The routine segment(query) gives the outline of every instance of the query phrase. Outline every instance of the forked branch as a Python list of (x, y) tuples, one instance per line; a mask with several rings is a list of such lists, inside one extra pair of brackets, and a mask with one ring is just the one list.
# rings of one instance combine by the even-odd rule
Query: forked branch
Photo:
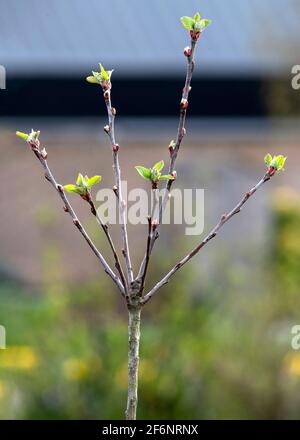
[[(44, 169), (44, 173), (46, 180), (50, 182), (59, 195), (62, 200), (64, 204), (64, 211), (70, 214), (74, 224), (82, 235), (100, 262), (103, 267), (105, 272), (113, 281), (116, 284), (123, 296), (125, 295), (125, 290), (121, 281), (117, 275), (113, 272), (106, 260), (101, 253), (97, 248), (91, 239), (78, 218), (65, 193), (64, 187), (57, 183), (51, 171), (47, 162), (47, 153), (45, 149), (40, 150), (40, 141), (38, 140), (38, 136), (33, 136), (27, 140), (27, 141), (35, 155)], [(35, 133), (40, 133), (38, 132), (32, 132)]]
[(233, 216), (240, 212), (243, 206), (252, 195), (265, 183), (270, 180), (273, 175), (275, 174), (275, 170), (273, 168), (269, 168), (269, 169), (262, 179), (248, 192), (245, 195), (237, 205), (227, 214), (222, 215), (221, 219), (217, 224), (203, 240), (188, 254), (173, 267), (141, 300), (142, 304), (146, 304), (153, 296), (160, 289), (166, 284), (167, 284), (173, 275), (188, 262), (210, 241), (215, 237), (224, 224), (230, 220)]

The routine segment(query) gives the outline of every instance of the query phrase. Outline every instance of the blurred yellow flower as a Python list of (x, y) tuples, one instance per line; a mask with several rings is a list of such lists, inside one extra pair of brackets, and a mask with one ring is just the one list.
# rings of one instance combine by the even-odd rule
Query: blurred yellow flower
[(287, 373), (293, 376), (300, 376), (300, 353), (294, 353), (286, 356), (284, 362), (284, 367)]
[(139, 372), (140, 370), (140, 376), (141, 382), (148, 383), (153, 382), (157, 379), (158, 375), (157, 369), (154, 364), (154, 363), (149, 360), (145, 359), (144, 359), (140, 361)]
[(33, 349), (29, 346), (8, 346), (6, 350), (1, 351), (0, 356), (0, 368), (26, 369), (30, 369), (35, 368), (38, 364), (38, 359), (36, 354)]
[(79, 381), (84, 379), (88, 376), (89, 372), (89, 366), (87, 362), (85, 360), (77, 358), (70, 358), (63, 363), (63, 369), (65, 377), (69, 380), (74, 381)]

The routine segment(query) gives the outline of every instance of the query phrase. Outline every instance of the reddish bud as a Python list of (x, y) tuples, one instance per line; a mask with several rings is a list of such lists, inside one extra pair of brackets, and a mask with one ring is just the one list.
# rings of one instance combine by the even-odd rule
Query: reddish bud
[(62, 185), (58, 184), (57, 183), (57, 187), (56, 187), (59, 192), (62, 193), (64, 192), (64, 189)]
[(104, 131), (108, 134), (110, 131), (110, 126), (109, 125), (105, 125), (104, 127)]
[(184, 48), (184, 54), (186, 57), (190, 57), (191, 55), (191, 48), (188, 46)]
[(169, 145), (168, 150), (169, 148), (170, 153), (172, 153), (176, 147), (176, 142), (173, 140), (172, 140)]
[(47, 152), (45, 148), (43, 148), (40, 153), (41, 156), (45, 161), (47, 157)]
[(190, 31), (190, 35), (193, 40), (197, 40), (199, 39), (201, 34), (200, 31)]
[(158, 225), (158, 221), (157, 220), (153, 220), (151, 226), (152, 226), (152, 230), (155, 231), (156, 230)]
[(69, 212), (69, 209), (65, 206), (64, 205), (63, 209), (65, 212)]
[(271, 166), (268, 168), (267, 174), (268, 173), (271, 178), (274, 174), (275, 174), (276, 170), (277, 169)]
[(183, 98), (180, 103), (180, 105), (181, 109), (186, 110), (188, 107), (188, 100)]
[(79, 196), (85, 201), (89, 201), (88, 202), (91, 200), (91, 195), (90, 191), (86, 190), (85, 194)]
[(116, 114), (116, 110), (113, 106), (111, 109), (111, 112), (114, 117)]
[(78, 219), (73, 219), (73, 224), (78, 227), (80, 226)]
[(106, 102), (108, 100), (110, 95), (109, 90), (105, 90), (107, 91), (104, 91), (103, 95)]
[(119, 144), (114, 144), (113, 147), (112, 146), (114, 152), (118, 152), (119, 148)]
[(173, 177), (175, 181), (177, 177), (177, 172), (174, 170), (171, 174)]
[(102, 88), (104, 92), (109, 91), (111, 88), (111, 82), (106, 80), (104, 81), (103, 81), (100, 83)]

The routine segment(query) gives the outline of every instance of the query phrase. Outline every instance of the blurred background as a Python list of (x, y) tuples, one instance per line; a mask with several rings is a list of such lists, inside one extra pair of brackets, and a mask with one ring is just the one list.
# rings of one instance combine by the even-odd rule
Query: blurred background
[[(185, 139), (177, 163), (177, 188), (205, 188), (205, 234), (264, 173), (263, 157), (268, 152), (288, 156), (286, 172), (277, 176), (252, 199), (242, 213), (225, 226), (217, 240), (212, 242), (151, 301), (143, 313), (139, 399), (139, 418), (155, 419), (300, 418), (300, 353), (291, 348), (291, 328), (300, 322), (300, 240), (299, 127), (300, 91), (292, 88), (292, 68), (300, 62), (299, 36), (300, 5), (297, 0), (200, 0), (129, 1), (35, 0), (0, 0), (0, 64), (6, 68), (6, 89), (0, 91), (0, 170), (2, 182), (0, 189), (0, 323), (7, 331), (7, 350), (0, 350), (0, 417), (6, 419), (64, 419), (121, 418), (124, 413), (127, 383), (127, 314), (123, 303), (91, 252), (63, 212), (60, 200), (43, 177), (35, 158), (15, 134), (16, 130), (40, 129), (53, 173), (61, 184), (73, 182), (79, 172), (103, 175), (102, 186), (113, 187), (110, 149), (102, 128), (106, 120), (105, 106), (97, 87), (86, 83), (84, 78), (102, 62), (107, 69), (113, 68), (113, 103), (118, 113), (116, 125), (123, 175), (130, 189), (144, 184), (133, 168), (138, 164), (149, 166), (161, 159), (168, 161), (168, 144), (176, 135), (179, 101), (184, 81), (186, 61), (182, 53), (189, 39), (179, 20), (181, 15), (192, 15), (197, 11), (214, 21), (199, 42)], [(147, 282), (148, 289), (202, 238), (184, 235), (185, 225), (163, 226), (155, 249)], [(71, 199), (84, 224), (105, 255), (110, 258), (103, 235), (81, 199)], [(138, 225), (129, 229), (133, 261), (136, 269), (146, 249), (146, 226)], [(112, 235), (119, 246), (120, 242), (118, 227), (112, 226)]]

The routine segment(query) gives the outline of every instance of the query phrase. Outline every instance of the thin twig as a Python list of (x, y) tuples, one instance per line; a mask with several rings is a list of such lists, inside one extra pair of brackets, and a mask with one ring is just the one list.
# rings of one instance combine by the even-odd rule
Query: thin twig
[(57, 183), (48, 165), (46, 158), (44, 158), (38, 146), (32, 143), (30, 145), (33, 151), (40, 162), (43, 168), (45, 173), (45, 177), (52, 185), (58, 193), (64, 203), (64, 208), (66, 212), (68, 212), (72, 219), (74, 224), (80, 232), (102, 265), (104, 270), (118, 287), (123, 296), (124, 294), (124, 288), (120, 280), (112, 270), (107, 262), (101, 253), (94, 244), (82, 225), (72, 207), (65, 193), (63, 186)]
[(140, 291), (140, 295), (142, 295), (144, 288), (145, 284), (145, 280), (149, 263), (150, 255), (150, 248), (152, 236), (155, 232), (153, 229), (151, 216), (149, 216), (148, 219), (148, 229), (147, 244), (146, 251), (145, 264), (145, 268), (142, 275), (141, 282)]
[(182, 267), (189, 261), (211, 240), (216, 236), (218, 232), (227, 221), (231, 219), (234, 215), (240, 212), (242, 207), (247, 201), (265, 182), (269, 181), (272, 176), (268, 171), (261, 180), (248, 192), (245, 195), (239, 203), (227, 214), (223, 215), (218, 223), (211, 231), (201, 243), (196, 247), (173, 267), (152, 289), (149, 293), (147, 293), (141, 301), (142, 304), (146, 304), (157, 291), (163, 286), (168, 283), (171, 277)]
[(106, 131), (110, 139), (112, 150), (113, 167), (114, 171), (115, 179), (115, 184), (114, 191), (117, 197), (121, 222), (121, 226), (123, 246), (123, 254), (125, 258), (127, 273), (127, 278), (130, 286), (133, 281), (133, 271), (130, 256), (127, 227), (126, 220), (126, 212), (125, 214), (126, 203), (122, 196), (121, 177), (121, 173), (118, 154), (119, 146), (116, 142), (115, 135), (114, 124), (115, 114), (116, 112), (111, 103), (111, 94), (110, 87), (104, 91), (104, 97), (107, 109), (109, 125)]
[[(188, 105), (188, 100), (189, 94), (191, 90), (191, 82), (193, 74), (194, 68), (194, 57), (197, 39), (191, 38), (191, 47), (190, 56), (187, 57), (188, 62), (185, 83), (182, 94), (182, 97), (180, 105), (180, 111), (177, 135), (175, 142), (174, 148), (170, 148), (170, 153), (169, 174), (172, 174), (175, 170), (175, 165), (178, 153), (184, 136), (186, 132), (185, 123)], [(166, 182), (166, 190), (163, 199), (162, 203), (160, 204), (159, 213), (158, 224), (160, 224), (162, 220), (162, 217), (169, 199), (170, 190), (174, 181), (173, 179)], [(156, 233), (152, 235), (150, 246), (150, 252), (149, 256), (151, 255), (155, 242), (159, 235), (158, 229)], [(146, 255), (145, 255), (139, 270), (138, 277), (139, 278), (143, 277), (143, 274), (145, 270), (146, 260)]]
[(110, 234), (108, 224), (104, 223), (100, 216), (98, 214), (93, 201), (90, 197), (88, 201), (90, 205), (92, 214), (95, 216), (104, 232), (107, 238), (108, 242), (113, 254), (115, 261), (115, 266), (118, 271), (122, 283), (124, 287), (125, 292), (125, 296), (127, 304), (130, 304), (130, 300), (128, 294), (126, 282), (122, 268), (119, 259), (116, 249)]

